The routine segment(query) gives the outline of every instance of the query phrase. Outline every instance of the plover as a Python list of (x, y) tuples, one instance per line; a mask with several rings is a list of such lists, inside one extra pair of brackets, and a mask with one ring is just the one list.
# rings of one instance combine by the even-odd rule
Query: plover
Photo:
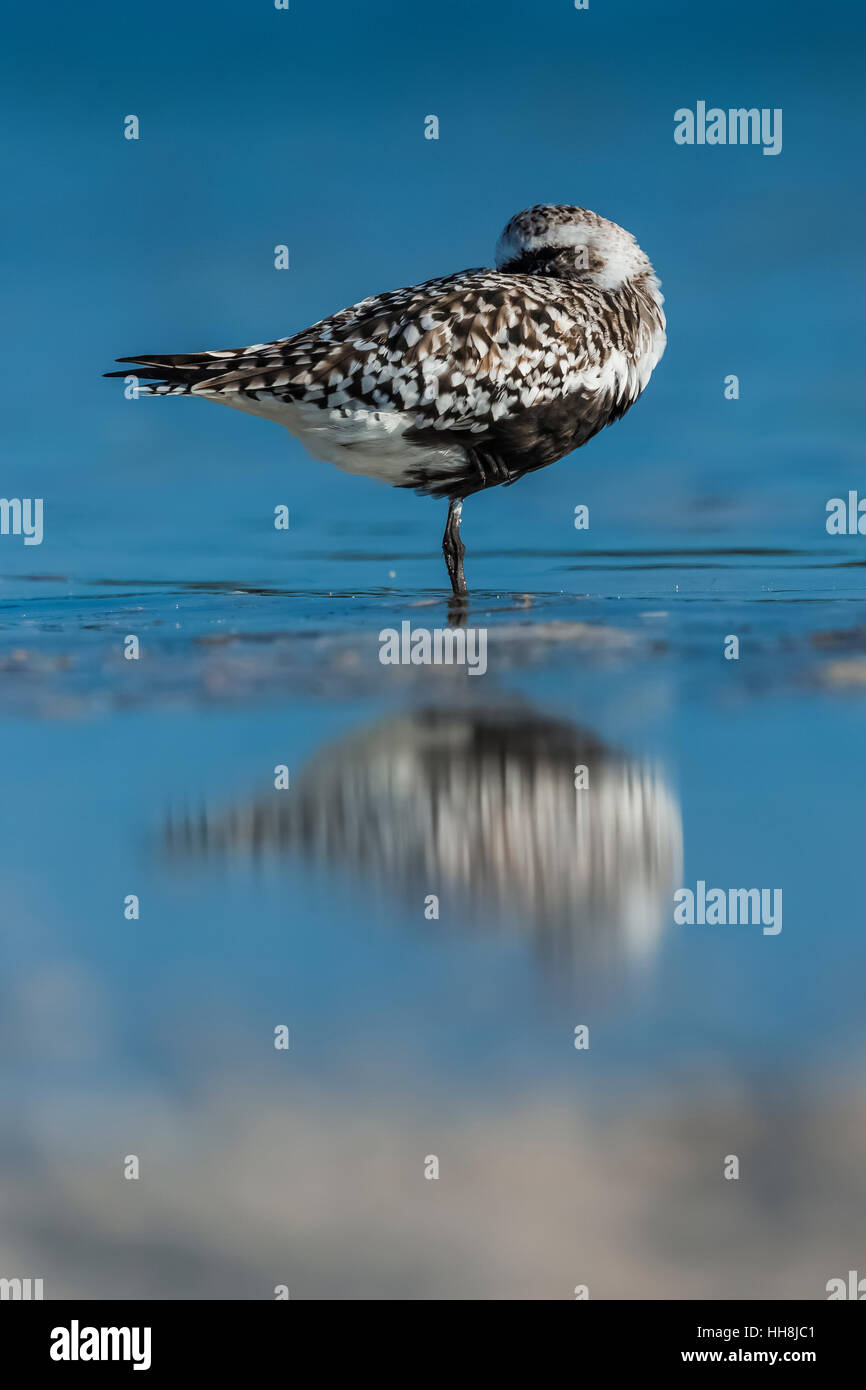
[(471, 269), (367, 298), (288, 338), (237, 349), (174, 355), (141, 354), (116, 360), (135, 364), (141, 394), (197, 396), (282, 423), (318, 460), (450, 502), (442, 546), (454, 595), (466, 594), (460, 526), (463, 500), (474, 493), (516, 480), (563, 457), (627, 412), (643, 391), (666, 343), (660, 284), (650, 262), (629, 231), (589, 210), (573, 206), (539, 205), (513, 216), (498, 241), (495, 269)]

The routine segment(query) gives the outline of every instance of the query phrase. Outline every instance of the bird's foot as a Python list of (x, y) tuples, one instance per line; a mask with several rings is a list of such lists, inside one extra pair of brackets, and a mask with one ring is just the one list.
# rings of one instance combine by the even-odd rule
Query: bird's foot
[(468, 593), (458, 594), (454, 592), (448, 601), (448, 626), (455, 628), (466, 626), (469, 607)]

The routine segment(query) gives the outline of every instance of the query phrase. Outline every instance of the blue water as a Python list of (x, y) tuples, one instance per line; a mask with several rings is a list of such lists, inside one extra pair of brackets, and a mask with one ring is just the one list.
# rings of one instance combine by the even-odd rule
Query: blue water
[[(149, 21), (106, 4), (9, 19), (4, 249), (8, 259), (5, 496), (44, 497), (43, 545), (0, 536), (0, 761), (6, 777), (2, 813), (0, 1275), (44, 1278), (46, 1297), (269, 1298), (280, 1283), (296, 1298), (568, 1298), (584, 1282), (593, 1297), (814, 1297), (864, 1259), (862, 796), (866, 726), (866, 538), (827, 536), (826, 501), (863, 483), (860, 399), (862, 181), (851, 175), (864, 21), (852, 5), (802, 19), (788, 4), (733, 4), (712, 15), (685, 4), (405, 6), (295, 5), (286, 13), (213, 1)], [(669, 349), (642, 403), (579, 455), (465, 506), (470, 625), (488, 629), (488, 672), (380, 665), (380, 630), (447, 622), (441, 506), (314, 463), (282, 430), (197, 401), (130, 401), (100, 374), (117, 354), (228, 346), (286, 334), (368, 293), (490, 259), (497, 232), (516, 209), (544, 199), (583, 203), (632, 227), (660, 270), (669, 318)], [(784, 108), (784, 152), (675, 147), (673, 110), (700, 100)], [(673, 890), (708, 886), (782, 888), (783, 927), (675, 925)], [(290, 244), (291, 271), (273, 270), (273, 245)], [(141, 141), (121, 139), (127, 112), (141, 116)], [(440, 141), (423, 141), (426, 113), (440, 115)], [(590, 766), (590, 790), (573, 790), (575, 763)], [(276, 505), (290, 507), (290, 530), (272, 528)], [(589, 531), (572, 526), (577, 504), (590, 506)], [(291, 1028), (289, 1051), (272, 1046), (277, 1025)], [(741, 1159), (737, 1183), (721, 1175), (729, 1154)], [(724, 399), (727, 374), (740, 376), (740, 399)], [(123, 1180), (128, 1154), (141, 1162), (139, 1181)]]

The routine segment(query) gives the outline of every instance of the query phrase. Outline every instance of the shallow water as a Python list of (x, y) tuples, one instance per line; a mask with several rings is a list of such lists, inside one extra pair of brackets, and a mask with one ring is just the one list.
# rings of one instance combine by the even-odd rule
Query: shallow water
[[(862, 770), (866, 697), (866, 598), (856, 545), (708, 549), (682, 542), (674, 548), (469, 553), (471, 580), (520, 575), (512, 590), (475, 590), (467, 622), (488, 628), (488, 672), (379, 664), (379, 631), (405, 620), (432, 628), (448, 620), (440, 577), (423, 587), (435, 555), (324, 550), (294, 557), (289, 583), (18, 577), (0, 612), (0, 754), (7, 782), (0, 856), (6, 898), (3, 981), (3, 1265), (45, 1279), (47, 1297), (271, 1297), (281, 1283), (297, 1298), (569, 1298), (580, 1283), (595, 1297), (823, 1297), (825, 1282), (861, 1260), (866, 1138), (863, 1116)], [(782, 888), (783, 927), (676, 925), (672, 892), (702, 879), (709, 885)], [(723, 659), (724, 638), (740, 634), (740, 660)], [(121, 1176), (128, 1154), (140, 1157), (139, 1182)], [(138, 662), (122, 657), (128, 633), (142, 643)], [(739, 1182), (722, 1177), (729, 1154), (740, 1157)], [(277, 1025), (290, 1027), (289, 1051), (273, 1047)], [(574, 789), (575, 766), (589, 767), (590, 789)], [(289, 767), (289, 790), (274, 790), (276, 765)], [(426, 1156), (439, 1157), (439, 1181), (424, 1180)], [(125, 920), (124, 900), (139, 895), (140, 919)], [(589, 1025), (589, 1050), (574, 1048), (577, 1025)], [(429, 894), (439, 897), (438, 921), (424, 915)]]
[[(130, 6), (6, 7), (5, 260), (4, 497), (45, 499), (44, 544), (0, 534), (0, 863), (4, 907), (0, 946), (0, 1277), (43, 1278), (46, 1297), (269, 1298), (284, 1284), (295, 1298), (569, 1298), (584, 1284), (592, 1297), (824, 1298), (828, 1279), (866, 1270), (863, 777), (866, 722), (866, 551), (863, 536), (829, 538), (825, 503), (862, 485), (862, 43), (863, 9), (843, 2), (798, 27), (786, 0), (699, 7), (685, 1), (528, 5), (401, 5), (245, 5), (174, 6), (170, 31)], [(512, 214), (543, 200), (582, 204), (632, 229), (662, 278), (670, 334), (666, 353), (639, 405), (575, 456), (465, 505), (470, 624), (488, 629), (487, 673), (379, 663), (383, 628), (446, 622), (441, 507), (319, 465), (269, 423), (192, 400), (131, 399), (101, 374), (128, 353), (199, 351), (287, 336), (368, 295), (489, 262)], [(676, 144), (674, 112), (700, 101), (784, 111), (784, 151)], [(782, 929), (676, 924), (673, 892), (698, 885), (783, 890)], [(440, 141), (424, 139), (429, 110), (441, 120)], [(140, 117), (140, 140), (123, 136), (128, 112)], [(590, 508), (590, 530), (574, 530), (575, 507)]]

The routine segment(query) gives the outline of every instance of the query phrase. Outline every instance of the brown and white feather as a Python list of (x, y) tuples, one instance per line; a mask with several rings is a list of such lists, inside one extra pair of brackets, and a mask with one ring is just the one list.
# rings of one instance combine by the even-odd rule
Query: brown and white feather
[(198, 396), (283, 423), (315, 455), (348, 470), (435, 495), (463, 496), (496, 483), (509, 482), (566, 454), (624, 413), (640, 395), (665, 346), (665, 323), (658, 282), (646, 257), (627, 231), (580, 208), (538, 207), (512, 218), (499, 242), (498, 269), (473, 269), (367, 298), (290, 337), (235, 350), (120, 359), (136, 363), (142, 394)]

